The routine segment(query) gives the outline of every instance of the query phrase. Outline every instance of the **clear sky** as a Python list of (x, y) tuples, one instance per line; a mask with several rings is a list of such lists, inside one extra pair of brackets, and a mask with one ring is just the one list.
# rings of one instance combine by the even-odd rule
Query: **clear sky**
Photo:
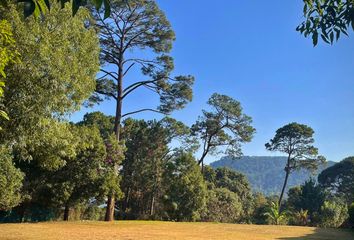
[[(206, 105), (208, 98), (215, 92), (228, 95), (240, 101), (245, 113), (253, 117), (253, 126), (258, 130), (251, 143), (244, 145), (243, 149), (244, 155), (276, 155), (265, 150), (264, 144), (271, 138), (279, 127), (294, 121), (311, 126), (315, 131), (315, 142), (321, 153), (329, 160), (337, 161), (354, 154), (354, 34), (350, 31), (350, 38), (344, 37), (332, 47), (321, 42), (315, 49), (310, 39), (306, 39), (294, 30), (302, 20), (302, 0), (285, 1), (281, 0), (264, 1), (260, 0), (218, 0), (158, 0), (160, 8), (165, 12), (175, 31), (177, 39), (171, 54), (175, 60), (175, 75), (191, 74), (196, 77), (193, 102), (184, 109), (173, 113), (173, 117), (189, 125), (193, 123)], [(124, 106), (125, 111), (138, 109), (142, 106), (154, 106), (158, 101), (148, 92), (140, 91), (127, 100)], [(108, 101), (91, 109), (83, 109), (71, 117), (74, 122), (80, 120), (85, 112), (99, 110), (107, 114), (114, 114), (115, 104)], [(157, 114), (145, 113), (134, 116), (138, 118), (160, 118)], [(219, 157), (209, 157), (208, 162), (215, 160)]]

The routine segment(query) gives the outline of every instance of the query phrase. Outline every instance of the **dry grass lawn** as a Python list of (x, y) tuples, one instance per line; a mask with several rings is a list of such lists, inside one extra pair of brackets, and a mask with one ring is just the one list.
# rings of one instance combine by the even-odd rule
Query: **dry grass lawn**
[(138, 240), (143, 239), (170, 240), (174, 239), (193, 240), (267, 240), (273, 239), (286, 240), (354, 240), (354, 232), (334, 229), (321, 229), (306, 227), (276, 226), (243, 225), (231, 224), (201, 223), (180, 223), (164, 222), (142, 221), (119, 221), (114, 223), (96, 222), (64, 222), (42, 223), (20, 224), (0, 224), (0, 240), (101, 240)]

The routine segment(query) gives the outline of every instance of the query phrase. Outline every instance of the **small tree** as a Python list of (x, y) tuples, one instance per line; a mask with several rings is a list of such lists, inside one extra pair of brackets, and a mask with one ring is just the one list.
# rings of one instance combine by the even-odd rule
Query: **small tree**
[(242, 209), (238, 213), (238, 220), (248, 221), (251, 214), (252, 208), (252, 193), (250, 185), (245, 175), (241, 173), (232, 170), (228, 168), (219, 168), (215, 169), (215, 170), (208, 166), (206, 166), (204, 170), (204, 178), (207, 182), (210, 190), (217, 189), (225, 189), (230, 191), (237, 196), (238, 201), (238, 205), (240, 205)]
[(202, 220), (205, 221), (212, 222), (235, 223), (240, 221), (242, 216), (242, 202), (237, 194), (231, 191), (226, 188), (216, 188), (208, 191), (207, 203), (205, 211), (202, 214)]
[(303, 210), (307, 210), (308, 215), (311, 219), (313, 224), (316, 220), (315, 216), (319, 214), (320, 209), (324, 202), (326, 198), (325, 192), (321, 186), (316, 184), (316, 183), (312, 178), (300, 186), (294, 187), (289, 189), (288, 194), (288, 199), (286, 203), (287, 207), (294, 211), (299, 213)]
[(165, 214), (169, 220), (182, 221), (194, 221), (200, 219), (200, 212), (205, 205), (206, 193), (206, 186), (198, 166), (194, 158), (190, 153), (179, 152), (166, 162), (165, 171), (163, 175), (163, 182), (166, 189), (165, 194), (163, 197)]
[(198, 121), (192, 126), (192, 134), (202, 141), (202, 154), (197, 163), (203, 167), (205, 158), (209, 153), (216, 154), (221, 150), (221, 147), (224, 147), (223, 152), (231, 156), (237, 157), (241, 155), (241, 143), (250, 142), (256, 129), (251, 126), (252, 118), (242, 113), (242, 108), (239, 102), (228, 96), (214, 93), (208, 101), (208, 103), (212, 109), (212, 111), (203, 110), (203, 116), (199, 117)]
[(322, 156), (318, 156), (318, 149), (312, 145), (314, 142), (313, 136), (314, 132), (313, 129), (305, 125), (296, 123), (290, 123), (277, 130), (274, 138), (270, 140), (270, 142), (265, 144), (266, 149), (270, 151), (278, 151), (287, 154), (287, 161), (286, 165), (284, 169), (285, 173), (285, 177), (284, 182), (279, 199), (278, 204), (281, 208), (282, 199), (287, 185), (288, 178), (291, 172), (304, 168), (310, 170), (316, 170), (319, 165), (325, 163), (325, 158)]
[(281, 211), (280, 207), (278, 203), (279, 202), (271, 202), (271, 204), (268, 209), (266, 213), (263, 214), (267, 217), (268, 217), (269, 221), (273, 224), (278, 225), (282, 224), (283, 222), (287, 220), (287, 212), (283, 211)]

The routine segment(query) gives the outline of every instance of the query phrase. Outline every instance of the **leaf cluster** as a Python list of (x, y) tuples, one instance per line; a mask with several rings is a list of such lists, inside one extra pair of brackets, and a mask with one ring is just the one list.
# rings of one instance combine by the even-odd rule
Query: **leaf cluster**
[(304, 4), (304, 8), (303, 11), (305, 19), (296, 29), (298, 31), (306, 37), (311, 36), (313, 41), (313, 45), (316, 46), (320, 37), (321, 37), (323, 41), (329, 44), (332, 44), (340, 38), (341, 34), (348, 35), (348, 31), (350, 27), (354, 29), (354, 0), (303, 0)]

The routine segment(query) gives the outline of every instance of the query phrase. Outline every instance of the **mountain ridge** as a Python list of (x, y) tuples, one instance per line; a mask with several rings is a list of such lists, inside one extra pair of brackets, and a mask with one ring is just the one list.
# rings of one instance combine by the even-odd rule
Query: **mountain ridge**
[[(221, 158), (221, 159), (211, 163), (210, 166), (214, 168), (223, 167), (227, 167), (242, 173), (245, 174), (249, 181), (254, 192), (261, 192), (267, 195), (278, 194), (280, 191), (284, 180), (285, 174), (284, 167), (285, 167), (287, 158), (280, 156), (243, 156), (236, 159), (226, 156)], [(320, 166), (318, 170), (313, 173), (307, 170), (294, 171), (289, 177), (287, 189), (302, 184), (311, 177), (317, 179), (318, 174), (325, 169), (337, 163), (332, 161), (327, 161), (325, 165)]]

